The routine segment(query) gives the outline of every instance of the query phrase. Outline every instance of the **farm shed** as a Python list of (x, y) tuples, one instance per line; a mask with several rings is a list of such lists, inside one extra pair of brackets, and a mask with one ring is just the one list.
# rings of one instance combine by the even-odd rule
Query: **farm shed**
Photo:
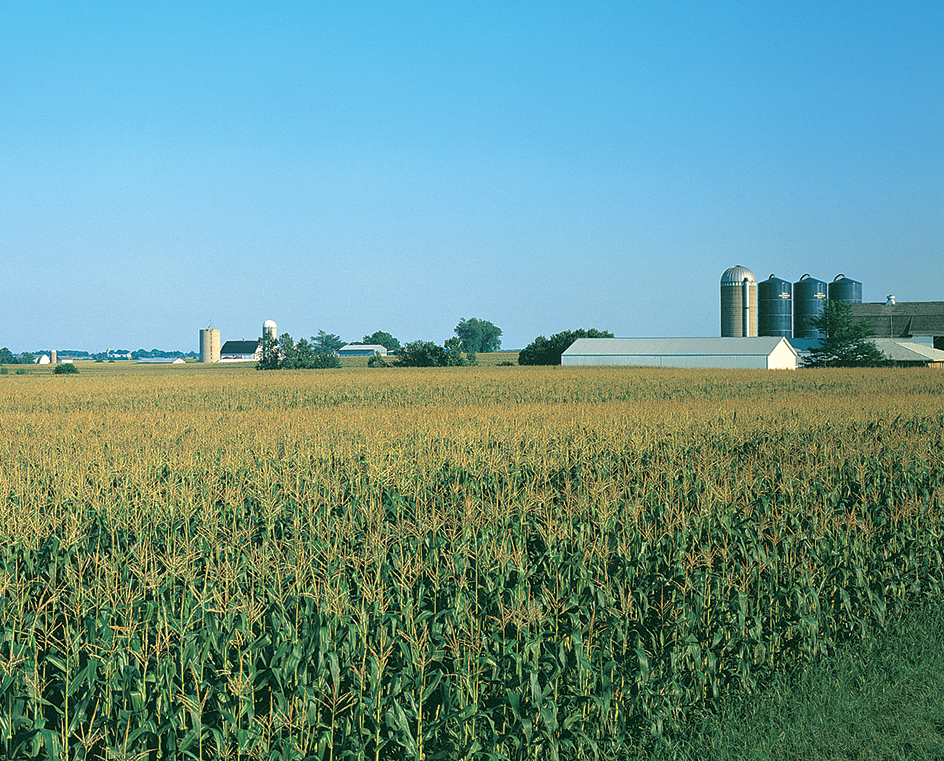
[(224, 343), (220, 350), (220, 362), (246, 361), (256, 361), (261, 358), (261, 342), (258, 340), (231, 340)]
[(927, 337), (931, 339), (935, 348), (944, 349), (944, 302), (894, 302), (891, 298), (885, 303), (868, 303), (852, 304), (853, 317), (869, 322), (871, 336), (877, 338), (907, 339), (917, 337)]
[(137, 364), (184, 364), (185, 360), (179, 357), (155, 357), (153, 358), (140, 358), (137, 362)]
[(897, 366), (925, 366), (937, 369), (944, 369), (944, 351), (939, 350), (922, 343), (884, 339), (873, 339), (874, 344), (882, 351), (885, 356), (893, 361)]
[(562, 354), (562, 365), (608, 365), (689, 368), (797, 369), (797, 353), (784, 337), (713, 337), (707, 338), (579, 338)]
[(363, 344), (348, 344), (339, 349), (338, 353), (340, 357), (377, 356), (387, 356), (387, 348), (381, 345)]

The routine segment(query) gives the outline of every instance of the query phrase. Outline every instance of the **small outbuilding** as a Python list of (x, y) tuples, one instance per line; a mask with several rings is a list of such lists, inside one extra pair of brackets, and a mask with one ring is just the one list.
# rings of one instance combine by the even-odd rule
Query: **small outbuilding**
[(579, 338), (562, 355), (562, 365), (573, 366), (605, 365), (721, 369), (797, 369), (797, 353), (786, 338), (780, 337), (712, 337), (708, 338)]
[(137, 364), (184, 364), (185, 360), (179, 357), (153, 357), (151, 358), (140, 358), (137, 362)]
[(387, 348), (381, 345), (363, 344), (347, 344), (338, 350), (339, 357), (380, 356), (387, 356)]

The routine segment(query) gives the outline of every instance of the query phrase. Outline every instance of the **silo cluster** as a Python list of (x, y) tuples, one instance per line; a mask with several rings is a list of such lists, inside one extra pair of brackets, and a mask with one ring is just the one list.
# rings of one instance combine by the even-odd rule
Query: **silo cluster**
[(862, 283), (840, 274), (829, 284), (805, 274), (795, 284), (772, 275), (758, 284), (752, 272), (743, 266), (738, 265), (725, 271), (721, 279), (721, 333), (722, 337), (773, 336), (791, 338), (818, 339), (823, 337), (811, 322), (822, 313), (825, 299), (855, 303), (862, 303)]

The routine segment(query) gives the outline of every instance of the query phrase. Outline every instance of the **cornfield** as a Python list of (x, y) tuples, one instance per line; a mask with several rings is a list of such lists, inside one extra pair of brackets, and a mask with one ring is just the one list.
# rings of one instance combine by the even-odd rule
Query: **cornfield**
[(241, 369), (149, 368), (1, 378), (0, 549), (0, 742), (6, 759), (611, 759), (640, 748), (734, 691), (756, 691), (773, 672), (829, 655), (839, 644), (865, 636), (905, 610), (941, 595), (944, 584), (944, 374), (914, 371), (707, 372), (604, 368), (487, 368), (269, 373)]

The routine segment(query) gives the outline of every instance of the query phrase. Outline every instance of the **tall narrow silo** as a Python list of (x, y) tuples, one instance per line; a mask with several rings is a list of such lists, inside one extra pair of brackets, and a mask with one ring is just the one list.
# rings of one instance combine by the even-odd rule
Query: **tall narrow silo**
[(758, 322), (757, 335), (762, 336), (771, 336), (793, 338), (793, 289), (792, 284), (771, 274), (768, 280), (758, 283)]
[(200, 363), (214, 363), (220, 361), (220, 353), (221, 349), (220, 336), (220, 330), (216, 329), (200, 329)]
[(738, 265), (725, 270), (721, 279), (721, 337), (745, 337), (757, 335), (757, 283), (755, 275), (748, 268)]
[(828, 296), (829, 300), (846, 302), (851, 303), (862, 303), (862, 283), (839, 274), (828, 286)]
[(827, 285), (824, 281), (813, 278), (808, 274), (804, 274), (794, 285), (794, 338), (819, 339), (825, 337), (812, 324), (812, 320), (820, 315), (823, 310), (823, 302), (827, 296)]

